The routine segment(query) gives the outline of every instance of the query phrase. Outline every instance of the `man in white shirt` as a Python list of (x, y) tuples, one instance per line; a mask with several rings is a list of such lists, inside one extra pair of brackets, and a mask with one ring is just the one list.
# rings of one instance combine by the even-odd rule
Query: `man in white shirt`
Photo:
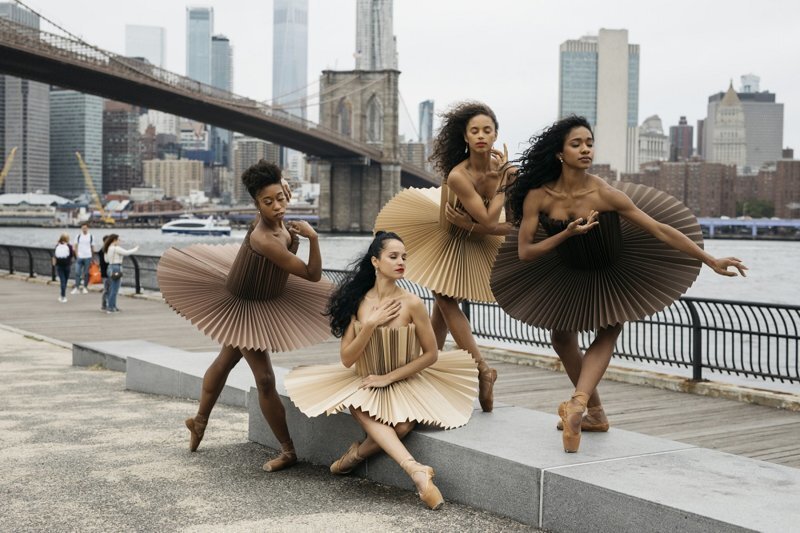
[(81, 233), (78, 234), (75, 240), (76, 259), (75, 266), (75, 286), (70, 294), (76, 294), (80, 291), (85, 294), (88, 290), (89, 267), (94, 253), (93, 241), (93, 237), (89, 231), (88, 223), (81, 226)]

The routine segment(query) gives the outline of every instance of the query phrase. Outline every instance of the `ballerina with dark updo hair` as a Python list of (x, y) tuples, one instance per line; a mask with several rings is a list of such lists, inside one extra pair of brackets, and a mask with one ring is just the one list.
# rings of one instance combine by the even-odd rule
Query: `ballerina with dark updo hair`
[[(590, 123), (583, 117), (572, 116), (562, 119), (532, 139), (520, 162), (517, 178), (506, 190), (508, 218), (520, 229), (511, 232), (499, 251), (490, 282), (499, 305), (511, 316), (533, 326), (552, 330), (552, 343), (575, 389), (571, 398), (558, 406), (564, 451), (578, 452), (582, 431), (608, 431), (609, 425), (596, 388), (607, 367), (624, 322), (645, 318), (665, 308), (682, 295), (695, 280), (703, 263), (722, 275), (745, 275), (746, 268), (738, 258), (714, 258), (702, 249), (702, 234), (696, 219), (689, 209), (671, 195), (646, 186), (619, 182), (611, 184), (587, 172), (594, 158), (594, 139)], [(594, 340), (583, 355), (579, 349), (577, 333), (581, 331), (596, 331)]]
[[(279, 167), (262, 159), (243, 173), (242, 181), (252, 197), (259, 215), (247, 233), (242, 244), (217, 245), (197, 244), (181, 249), (171, 248), (164, 253), (158, 265), (157, 276), (162, 295), (170, 306), (223, 346), (219, 354), (204, 375), (197, 415), (185, 421), (190, 433), (190, 451), (196, 451), (204, 435), (209, 416), (224, 386), (230, 372), (243, 357), (254, 374), (261, 412), (281, 445), (281, 454), (263, 465), (264, 470), (274, 472), (292, 465), (297, 459), (286, 421), (285, 411), (275, 387), (275, 378), (269, 355), (270, 351), (289, 351), (319, 343), (329, 337), (327, 322), (323, 314), (332, 285), (323, 278), (318, 236), (307, 222), (283, 222), (290, 194)], [(307, 264), (296, 256), (299, 235), (309, 240), (310, 248)]]
[(329, 467), (334, 474), (348, 474), (367, 458), (383, 450), (402, 467), (416, 485), (420, 498), (432, 509), (438, 509), (443, 503), (442, 495), (433, 483), (434, 469), (417, 463), (401, 441), (418, 422), (446, 428), (458, 427), (467, 423), (472, 413), (477, 386), (477, 370), (469, 354), (462, 350), (439, 353), (426, 306), (421, 299), (398, 286), (397, 281), (403, 278), (406, 266), (406, 249), (399, 235), (389, 232), (378, 232), (365, 255), (354, 264), (331, 298), (328, 309), (332, 333), (341, 339), (340, 364), (303, 366), (293, 369), (284, 380), (290, 399), (309, 417), (348, 410), (367, 434), (363, 442), (354, 442), (342, 457)]
[(443, 347), (448, 330), (459, 347), (468, 351), (476, 362), (480, 377), (479, 403), (486, 413), (493, 410), (493, 386), (498, 374), (484, 360), (473, 335), (469, 321), (459, 305), (460, 301), (495, 302), (489, 283), (491, 268), (498, 248), (511, 227), (503, 221), (502, 211), (505, 197), (502, 189), (515, 170), (508, 160), (507, 148), (502, 153), (492, 147), (497, 137), (498, 122), (494, 113), (486, 104), (464, 101), (442, 115), (443, 121), (435, 139), (431, 159), (435, 168), (444, 178), (439, 189), (405, 189), (386, 204), (377, 217), (375, 227), (390, 227), (405, 240), (410, 256), (407, 278), (433, 292), (435, 299), (432, 321), (439, 348)]

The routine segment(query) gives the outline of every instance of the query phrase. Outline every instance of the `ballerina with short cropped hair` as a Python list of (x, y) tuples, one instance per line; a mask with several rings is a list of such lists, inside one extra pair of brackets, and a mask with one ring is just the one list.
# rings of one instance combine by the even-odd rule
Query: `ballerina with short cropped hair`
[[(166, 302), (176, 311), (224, 346), (204, 375), (197, 414), (184, 422), (190, 432), (190, 451), (195, 452), (204, 436), (210, 413), (224, 387), (230, 372), (243, 357), (253, 372), (262, 414), (281, 445), (281, 455), (264, 463), (263, 469), (271, 473), (291, 466), (297, 459), (286, 421), (285, 410), (275, 387), (275, 377), (269, 355), (269, 351), (289, 351), (319, 343), (328, 338), (327, 321), (323, 314), (332, 285), (323, 278), (318, 236), (307, 222), (283, 222), (290, 193), (277, 165), (261, 160), (243, 172), (242, 181), (252, 197), (258, 212), (258, 219), (250, 228), (241, 245), (219, 245), (197, 244), (182, 249), (172, 248), (166, 251), (160, 260), (157, 271), (158, 282)], [(306, 263), (296, 256), (299, 235), (309, 240), (309, 257)]]

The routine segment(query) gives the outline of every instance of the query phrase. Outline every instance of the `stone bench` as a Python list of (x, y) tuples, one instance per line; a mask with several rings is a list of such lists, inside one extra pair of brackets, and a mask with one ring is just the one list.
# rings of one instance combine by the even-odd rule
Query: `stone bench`
[[(563, 453), (555, 415), (496, 403), (495, 412), (489, 415), (476, 410), (468, 426), (448, 431), (418, 428), (404, 441), (417, 460), (436, 469), (436, 481), (446, 500), (456, 501), (552, 531), (616, 532), (621, 531), (790, 531), (800, 523), (800, 512), (796, 504), (800, 491), (800, 470), (614, 428), (608, 433), (585, 433), (579, 454)], [(83, 354), (77, 360), (88, 361), (88, 354), (105, 352), (106, 361), (125, 359), (127, 369), (126, 384), (130, 390), (197, 399), (203, 374), (216, 354), (195, 354), (141, 341), (122, 341), (118, 343), (81, 343), (73, 348)], [(282, 381), (288, 369), (275, 367), (277, 387), (287, 411), (288, 424), (301, 460), (327, 466), (344, 452), (352, 441), (363, 438), (363, 433), (348, 413), (307, 419), (288, 399)], [(259, 409), (253, 378), (247, 365), (236, 366), (219, 401), (245, 407), (249, 410), (249, 440), (274, 448), (279, 448)], [(377, 482), (412, 490), (412, 482), (392, 460), (382, 454), (364, 462), (353, 474)]]

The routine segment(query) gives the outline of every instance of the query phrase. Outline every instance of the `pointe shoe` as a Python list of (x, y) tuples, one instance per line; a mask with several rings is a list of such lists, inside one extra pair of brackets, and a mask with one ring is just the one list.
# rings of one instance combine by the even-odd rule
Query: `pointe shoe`
[(481, 361), (478, 365), (479, 375), (479, 393), (478, 397), (481, 407), (484, 412), (492, 412), (493, 408), (493, 387), (497, 377), (497, 373), (495, 369), (489, 367), (485, 361)]
[(357, 466), (366, 459), (358, 455), (359, 442), (354, 442), (341, 458), (337, 459), (330, 467), (331, 474), (342, 475), (349, 474)]
[(585, 410), (589, 397), (586, 393), (579, 392), (575, 392), (571, 399), (576, 401), (567, 401), (560, 404), (558, 409), (558, 413), (561, 419), (563, 430), (562, 439), (564, 451), (568, 453), (574, 453), (578, 451), (581, 438), (581, 426), (582, 416)]
[(438, 510), (443, 506), (444, 502), (443, 496), (432, 480), (435, 475), (434, 471), (431, 467), (418, 463), (412, 458), (408, 458), (402, 462), (400, 466), (409, 476), (416, 485), (414, 478), (414, 474), (423, 473), (427, 478), (426, 487), (418, 492), (420, 499), (432, 510)]
[[(605, 413), (602, 406), (593, 406), (587, 408), (587, 414), (582, 418), (581, 425), (581, 431), (590, 432), (607, 432), (611, 426), (605, 417)], [(560, 431), (563, 430), (563, 424), (559, 419), (556, 429)]]
[(293, 465), (297, 462), (297, 456), (292, 442), (291, 440), (286, 443), (281, 443), (282, 451), (280, 455), (274, 459), (271, 460), (264, 463), (262, 469), (267, 472), (275, 472), (289, 467)]
[(185, 424), (190, 432), (190, 447), (189, 445), (190, 452), (195, 452), (204, 436), (204, 432), (207, 426), (208, 418), (197, 414), (196, 416), (185, 420)]

